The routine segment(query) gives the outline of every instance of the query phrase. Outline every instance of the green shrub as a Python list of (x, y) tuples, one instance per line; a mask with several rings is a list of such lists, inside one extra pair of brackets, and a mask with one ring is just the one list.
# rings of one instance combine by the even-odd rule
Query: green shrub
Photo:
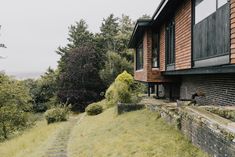
[(98, 103), (94, 103), (89, 105), (88, 105), (85, 110), (86, 111), (88, 115), (97, 115), (103, 112), (103, 107)]
[(46, 111), (45, 113), (45, 117), (47, 121), (48, 124), (57, 122), (66, 121), (68, 118), (69, 110), (67, 108), (63, 107), (54, 107), (56, 108), (52, 108)]
[(119, 102), (124, 103), (135, 103), (139, 101), (139, 93), (143, 92), (144, 89), (142, 85), (141, 84), (134, 81), (133, 77), (125, 71), (122, 74), (118, 75), (114, 82), (113, 82), (107, 90), (105, 94), (105, 97), (109, 106), (113, 106)]
[(9, 106), (4, 106), (0, 108), (0, 139), (7, 139), (10, 134), (14, 133), (14, 132), (25, 128), (30, 124), (29, 121), (29, 113), (25, 112), (24, 111), (19, 109), (16, 105), (7, 105)]
[(134, 80), (131, 74), (130, 74), (125, 71), (123, 73), (119, 74), (115, 80), (115, 82), (119, 82), (126, 83), (128, 85), (129, 85), (133, 84)]

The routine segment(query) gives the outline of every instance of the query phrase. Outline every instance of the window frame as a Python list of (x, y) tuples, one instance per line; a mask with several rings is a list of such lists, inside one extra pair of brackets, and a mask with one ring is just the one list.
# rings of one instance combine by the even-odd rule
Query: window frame
[(215, 12), (214, 12), (201, 20), (200, 21), (196, 23), (196, 8), (197, 4), (196, 6), (196, 0), (194, 0), (193, 5), (193, 11), (194, 9), (193, 13), (194, 17), (193, 18), (193, 24), (195, 25), (201, 22), (217, 11), (217, 10), (229, 2), (229, 0), (226, 1), (228, 2), (224, 4), (220, 6), (219, 5), (219, 0), (215, 0), (216, 4), (216, 8)]
[[(167, 67), (170, 66), (174, 66), (175, 64), (175, 18), (173, 17), (169, 20), (168, 21), (166, 25), (165, 37), (166, 45), (165, 43), (166, 53), (165, 51), (166, 56), (165, 63), (166, 61), (166, 69), (168, 69)], [(169, 33), (169, 28), (170, 29), (173, 29), (171, 30), (170, 31)]]
[[(152, 33), (152, 61), (151, 65), (152, 63), (152, 68), (159, 68), (160, 66), (160, 62), (159, 64), (160, 58), (159, 60), (160, 53), (159, 49), (160, 51), (160, 37), (159, 32), (153, 31)], [(154, 61), (153, 59), (156, 57), (157, 57), (157, 64), (158, 65), (154, 66)], [(154, 52), (156, 49), (157, 53), (155, 57), (155, 55)], [(156, 39), (153, 38), (156, 37)], [(154, 41), (157, 40), (156, 42)]]
[[(136, 60), (136, 63), (135, 68), (136, 66), (136, 71), (143, 70), (144, 62), (144, 50), (143, 41), (141, 41), (137, 44), (136, 49), (136, 58), (135, 56)], [(141, 56), (139, 56), (139, 50), (142, 49)], [(139, 66), (140, 61), (137, 60), (141, 59), (138, 57), (141, 57), (142, 58), (141, 63)]]

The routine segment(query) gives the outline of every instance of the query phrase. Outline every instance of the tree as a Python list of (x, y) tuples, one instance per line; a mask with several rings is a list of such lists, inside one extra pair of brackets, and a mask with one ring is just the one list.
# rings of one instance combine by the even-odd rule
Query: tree
[(120, 18), (119, 23), (119, 30), (117, 36), (115, 36), (115, 38), (117, 42), (117, 50), (120, 55), (126, 59), (131, 62), (133, 62), (133, 51), (128, 48), (128, 44), (131, 37), (132, 32), (134, 27), (134, 23), (130, 18), (130, 17), (126, 15), (122, 15), (122, 18)]
[(23, 81), (26, 86), (30, 89), (29, 91), (32, 98), (33, 110), (35, 112), (43, 112), (47, 110), (47, 109), (51, 107), (51, 105), (56, 105), (56, 99), (55, 99), (57, 91), (58, 83), (57, 84), (58, 78), (58, 70), (54, 70), (49, 67), (45, 73), (46, 74), (42, 75), (40, 79), (36, 80), (28, 79)]
[(119, 74), (126, 70), (127, 71), (131, 73), (133, 73), (132, 71), (133, 67), (131, 62), (127, 61), (126, 59), (121, 57), (118, 53), (109, 51), (107, 54), (107, 60), (106, 60), (104, 68), (100, 71), (100, 76), (104, 83), (107, 88), (114, 80), (118, 75)]
[(118, 19), (116, 16), (115, 18), (113, 14), (112, 14), (109, 16), (105, 19), (104, 18), (102, 24), (100, 28), (101, 34), (101, 38), (102, 36), (103, 42), (102, 40), (105, 49), (107, 50), (105, 51), (111, 50), (115, 51), (116, 50), (116, 46), (117, 42), (114, 37), (117, 35), (119, 27), (118, 20)]
[(84, 111), (85, 107), (89, 104), (100, 99), (100, 92), (102, 92), (104, 87), (98, 73), (99, 69), (98, 65), (100, 60), (99, 53), (96, 52), (93, 44), (91, 43), (86, 43), (81, 46), (70, 51), (66, 57), (64, 61), (64, 68), (61, 72), (59, 78), (59, 83), (58, 96), (61, 102), (68, 104), (71, 104), (74, 110)]
[(94, 43), (94, 35), (90, 32), (88, 30), (88, 26), (84, 20), (82, 18), (80, 21), (75, 23), (75, 24), (70, 26), (69, 29), (68, 38), (66, 39), (70, 42), (64, 47), (59, 47), (57, 51), (56, 51), (61, 57), (61, 59), (57, 62), (59, 63), (58, 66), (59, 70), (63, 70), (64, 62), (64, 60), (67, 56), (69, 52), (75, 48), (78, 48), (84, 44), (89, 43)]
[(4, 74), (0, 74), (0, 138), (2, 138), (6, 139), (10, 133), (12, 133), (17, 130), (21, 129), (27, 126), (29, 121), (28, 114), (31, 110), (30, 97), (28, 88), (20, 81), (15, 80), (9, 77)]
[(1, 107), (14, 104), (15, 106), (16, 104), (18, 108), (25, 111), (29, 111), (30, 110), (30, 106), (29, 102), (31, 99), (30, 95), (29, 94), (29, 90), (22, 82), (12, 79), (4, 74), (0, 73), (0, 107)]

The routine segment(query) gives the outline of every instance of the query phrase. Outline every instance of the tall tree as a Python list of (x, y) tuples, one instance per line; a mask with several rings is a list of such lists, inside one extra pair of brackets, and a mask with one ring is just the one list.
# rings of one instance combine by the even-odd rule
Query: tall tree
[(71, 104), (73, 107), (73, 109), (83, 111), (87, 105), (95, 101), (96, 101), (100, 98), (100, 94), (103, 89), (102, 82), (98, 74), (99, 70), (96, 65), (99, 65), (99, 57), (95, 50), (93, 43), (86, 43), (81, 46), (70, 51), (64, 61), (65, 65), (64, 66), (64, 71), (61, 72), (59, 79), (59, 87), (58, 96), (61, 102)]
[(133, 62), (133, 52), (129, 49), (128, 48), (128, 44), (134, 27), (134, 23), (129, 16), (125, 15), (122, 15), (122, 18), (120, 18), (119, 23), (119, 31), (116, 37), (115, 37), (118, 42), (118, 50), (117, 50), (121, 56), (128, 60), (128, 61)]
[(101, 35), (103, 39), (103, 41), (102, 41), (105, 46), (106, 50), (116, 51), (116, 43), (117, 45), (115, 38), (113, 38), (117, 35), (119, 27), (118, 20), (118, 19), (116, 16), (115, 18), (113, 14), (112, 14), (109, 16), (105, 19), (104, 18), (101, 26), (100, 28), (101, 34)]
[(103, 81), (107, 87), (113, 82), (118, 75), (124, 71), (127, 71), (133, 73), (133, 68), (132, 63), (128, 61), (124, 58), (119, 55), (118, 53), (114, 52), (108, 52), (107, 55), (107, 59), (106, 59), (104, 68), (100, 71), (100, 76)]
[(69, 52), (74, 49), (82, 46), (87, 43), (94, 43), (94, 35), (88, 30), (88, 26), (84, 20), (82, 18), (80, 21), (75, 23), (75, 24), (70, 26), (69, 29), (68, 38), (66, 39), (70, 42), (64, 47), (59, 47), (57, 51), (56, 51), (61, 57), (61, 58), (58, 63), (58, 67), (60, 71), (63, 71), (64, 69), (63, 67), (65, 63), (64, 62), (64, 61), (67, 57)]

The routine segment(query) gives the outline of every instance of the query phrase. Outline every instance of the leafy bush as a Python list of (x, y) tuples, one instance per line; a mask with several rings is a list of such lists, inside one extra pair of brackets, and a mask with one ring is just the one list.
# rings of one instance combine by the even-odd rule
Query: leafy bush
[(133, 66), (131, 62), (122, 57), (117, 52), (109, 51), (106, 54), (106, 59), (104, 67), (99, 73), (101, 78), (105, 85), (106, 86), (110, 86), (115, 79), (118, 75), (119, 74), (125, 70), (129, 71), (127, 72), (132, 72), (133, 70)]
[(66, 107), (57, 107), (50, 109), (45, 112), (45, 117), (47, 121), (48, 124), (57, 122), (66, 121), (68, 119), (68, 115), (69, 111)]
[(27, 127), (29, 123), (29, 113), (24, 112), (24, 111), (19, 109), (16, 105), (7, 105), (9, 106), (4, 106), (0, 108), (0, 139), (5, 138), (3, 139), (7, 139), (10, 134), (15, 132), (16, 131), (23, 129)]
[(29, 93), (29, 89), (20, 81), (13, 79), (2, 73), (0, 73), (0, 139), (6, 139), (8, 138), (10, 134), (14, 133), (19, 130), (21, 130), (25, 128), (30, 124), (29, 115), (32, 108), (31, 104), (29, 103), (31, 99)]
[(114, 82), (111, 85), (107, 90), (105, 94), (105, 97), (107, 101), (107, 104), (109, 104), (109, 106), (112, 106), (118, 103), (118, 102), (127, 103), (133, 103), (138, 102), (139, 99), (138, 94), (141, 93), (144, 88), (142, 87), (140, 83), (135, 82), (133, 78), (130, 74), (125, 71), (122, 74), (118, 75)]
[(86, 111), (88, 115), (97, 115), (103, 112), (103, 107), (98, 103), (94, 103), (89, 105), (88, 105), (85, 110)]
[(126, 83), (128, 85), (129, 85), (133, 84), (134, 80), (131, 74), (130, 74), (125, 71), (124, 72), (117, 76), (117, 79), (116, 77), (115, 82), (119, 82)]

